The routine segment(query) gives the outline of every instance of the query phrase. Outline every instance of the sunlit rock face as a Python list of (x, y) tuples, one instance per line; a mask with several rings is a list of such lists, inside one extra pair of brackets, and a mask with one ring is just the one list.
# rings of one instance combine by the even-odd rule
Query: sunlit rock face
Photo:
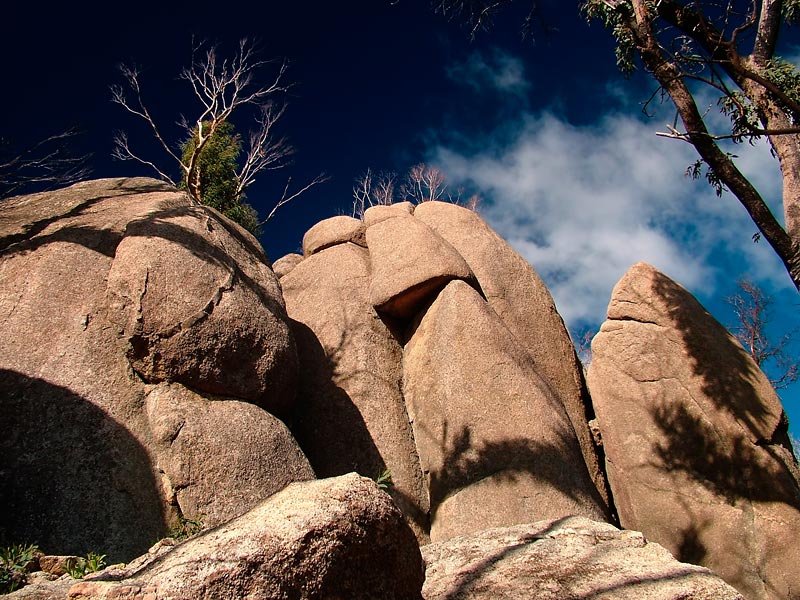
[(640, 532), (619, 530), (610, 524), (594, 522), (581, 516), (485, 530), (478, 533), (428, 545), (422, 549), (427, 569), (423, 593), (425, 600), (448, 600), (454, 598), (485, 600), (532, 598), (539, 600), (561, 600), (565, 598), (600, 598), (618, 600), (744, 600), (741, 594), (707, 569), (679, 562), (664, 548), (646, 539)]
[(371, 481), (353, 474), (325, 480), (293, 483), (239, 517), (155, 557), (145, 557), (126, 567), (114, 570), (101, 580), (77, 583), (68, 591), (68, 597), (75, 600), (108, 600), (112, 598), (182, 598), (301, 598), (307, 600), (353, 599), (422, 600), (420, 593), (424, 576), (424, 565), (414, 536), (394, 503)]
[(363, 219), (365, 247), (357, 223), (341, 216), (318, 224), (304, 237), (305, 258), (276, 261), (293, 265), (281, 278), (288, 313), (293, 322), (301, 364), (301, 383), (292, 429), (319, 476), (339, 475), (353, 469), (372, 477), (388, 467), (395, 483), (390, 491), (422, 542), (443, 539), (489, 527), (578, 514), (602, 520), (608, 517), (606, 486), (587, 423), (590, 411), (579, 365), (569, 337), (546, 288), (533, 269), (471, 210), (447, 203), (428, 202), (415, 207), (408, 203), (368, 208)]
[(739, 344), (685, 289), (646, 263), (635, 264), (614, 289), (606, 321), (593, 341), (588, 380), (606, 455), (608, 477), (622, 526), (642, 531), (649, 539), (667, 547), (678, 559), (707, 566), (751, 599), (774, 599), (794, 597), (800, 589), (799, 550), (796, 542), (800, 524), (800, 497), (794, 460), (789, 452), (785, 417), (779, 400), (766, 377)]
[(0, 546), (35, 540), (48, 550), (68, 555), (100, 551), (114, 561), (127, 560), (149, 547), (180, 514), (213, 525), (242, 512), (293, 480), (313, 478), (313, 472), (285, 426), (269, 412), (281, 417), (291, 412), (297, 375), (296, 352), (278, 282), (256, 240), (216, 212), (189, 202), (187, 196), (153, 179), (92, 180), (61, 190), (4, 200), (0, 212), (0, 430)]

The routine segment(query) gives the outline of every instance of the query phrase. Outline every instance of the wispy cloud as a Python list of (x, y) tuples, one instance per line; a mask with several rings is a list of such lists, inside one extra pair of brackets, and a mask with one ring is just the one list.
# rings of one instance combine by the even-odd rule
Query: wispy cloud
[(525, 75), (525, 67), (521, 60), (498, 49), (487, 52), (474, 51), (465, 61), (453, 64), (446, 71), (447, 77), (456, 83), (466, 86), (479, 93), (484, 92), (497, 92), (521, 97), (528, 92), (531, 86)]
[[(764, 243), (756, 245), (749, 241), (756, 228), (732, 196), (717, 198), (707, 184), (684, 177), (685, 167), (697, 158), (694, 149), (687, 144), (655, 137), (656, 124), (620, 114), (601, 115), (591, 127), (575, 127), (549, 113), (523, 115), (517, 122), (485, 140), (474, 140), (470, 147), (442, 144), (433, 152), (432, 161), (444, 169), (454, 183), (478, 188), (487, 201), (481, 213), (537, 270), (546, 281), (566, 322), (574, 329), (603, 321), (612, 287), (632, 264), (643, 259), (698, 293), (711, 296), (720, 280), (733, 280), (747, 270), (761, 278), (786, 279), (770, 248)], [(777, 188), (768, 151), (763, 147), (752, 149), (743, 166), (771, 193)]]

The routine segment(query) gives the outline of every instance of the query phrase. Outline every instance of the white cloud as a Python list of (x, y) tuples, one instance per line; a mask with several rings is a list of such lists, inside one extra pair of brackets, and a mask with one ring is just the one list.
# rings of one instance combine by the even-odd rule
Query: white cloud
[[(683, 177), (684, 169), (697, 158), (694, 149), (687, 144), (655, 137), (656, 124), (617, 114), (607, 115), (590, 127), (575, 127), (547, 113), (523, 116), (511, 136), (499, 133), (482, 143), (479, 150), (466, 150), (440, 145), (430, 159), (447, 173), (452, 183), (478, 188), (486, 201), (481, 211), (490, 224), (535, 267), (548, 285), (569, 327), (602, 322), (613, 286), (632, 264), (641, 260), (649, 262), (696, 293), (710, 296), (719, 280), (735, 278), (744, 271), (788, 281), (767, 243), (755, 245), (749, 241), (756, 228), (730, 193), (718, 199), (707, 184)], [(768, 171), (769, 152), (757, 147), (745, 159), (745, 171), (772, 192), (781, 186)], [(738, 272), (725, 272), (734, 265)]]

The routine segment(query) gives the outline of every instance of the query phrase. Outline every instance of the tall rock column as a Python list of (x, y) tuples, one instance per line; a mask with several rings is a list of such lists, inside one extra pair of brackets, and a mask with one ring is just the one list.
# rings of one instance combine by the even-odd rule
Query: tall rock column
[(301, 374), (297, 405), (292, 428), (319, 478), (337, 476), (353, 471), (374, 478), (387, 468), (392, 473), (393, 485), (389, 491), (405, 514), (420, 542), (427, 541), (428, 502), (412, 432), (402, 395), (402, 347), (369, 303), (370, 263), (366, 249), (349, 240), (360, 241), (363, 235), (346, 235), (359, 220), (336, 217), (318, 224), (305, 236), (317, 241), (303, 245), (313, 252), (281, 279), (288, 314), (292, 320), (301, 363)]
[(587, 378), (598, 419), (606, 456), (609, 479), (623, 527), (642, 531), (649, 539), (667, 547), (679, 560), (707, 566), (751, 599), (778, 600), (800, 595), (799, 551), (796, 540), (800, 525), (800, 496), (794, 460), (787, 448), (786, 420), (779, 400), (766, 377), (740, 345), (685, 289), (646, 263), (634, 265), (614, 289), (606, 321), (592, 343), (593, 360)]

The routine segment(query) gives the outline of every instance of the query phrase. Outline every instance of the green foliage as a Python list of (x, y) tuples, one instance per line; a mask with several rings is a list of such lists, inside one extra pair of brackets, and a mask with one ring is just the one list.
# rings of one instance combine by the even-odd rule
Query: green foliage
[(19, 545), (14, 545), (0, 550), (0, 594), (6, 594), (12, 592), (25, 584), (28, 570), (31, 563), (34, 559), (35, 554), (38, 550), (37, 546), (32, 544), (27, 546)]
[(394, 486), (391, 471), (387, 468), (381, 472), (373, 479), (380, 489), (387, 491)]
[(714, 190), (718, 198), (721, 197), (726, 188), (725, 184), (713, 169), (705, 163), (702, 159), (698, 159), (686, 168), (685, 175), (696, 181), (703, 173), (707, 181)]
[(171, 538), (178, 542), (183, 541), (201, 532), (204, 528), (204, 515), (201, 514), (193, 518), (188, 518), (182, 515), (178, 515), (178, 522), (168, 530), (166, 537)]
[(610, 30), (616, 42), (615, 55), (618, 68), (626, 76), (632, 74), (635, 69), (635, 53), (636, 49), (633, 36), (625, 20), (626, 16), (632, 13), (632, 7), (629, 2), (620, 2), (615, 9), (601, 0), (587, 0), (581, 6), (581, 11), (587, 21), (600, 20), (606, 28)]
[(783, 16), (787, 23), (791, 25), (797, 22), (800, 17), (800, 0), (784, 0), (782, 7)]
[(93, 552), (89, 552), (86, 558), (81, 557), (68, 559), (65, 565), (66, 572), (74, 579), (80, 579), (91, 573), (99, 571), (105, 567), (106, 563), (105, 561), (106, 555), (100, 555)]
[[(252, 233), (257, 236), (261, 233), (258, 215), (254, 208), (246, 202), (243, 194), (239, 192), (238, 162), (242, 148), (241, 138), (234, 130), (233, 124), (227, 122), (221, 122), (203, 146), (196, 160), (194, 170), (181, 182), (181, 188), (191, 190), (190, 182), (197, 182), (197, 200), (203, 204), (214, 208)], [(183, 163), (188, 166), (197, 149), (198, 141), (197, 130), (194, 135), (184, 143), (181, 150)], [(210, 123), (205, 122), (203, 128), (210, 127)]]
[[(800, 103), (800, 74), (792, 63), (786, 61), (778, 56), (769, 61), (763, 75), (778, 87), (782, 93), (794, 103)], [(776, 98), (776, 100), (783, 110), (791, 119), (793, 124), (797, 125), (800, 121), (800, 115), (781, 102), (780, 98)]]

